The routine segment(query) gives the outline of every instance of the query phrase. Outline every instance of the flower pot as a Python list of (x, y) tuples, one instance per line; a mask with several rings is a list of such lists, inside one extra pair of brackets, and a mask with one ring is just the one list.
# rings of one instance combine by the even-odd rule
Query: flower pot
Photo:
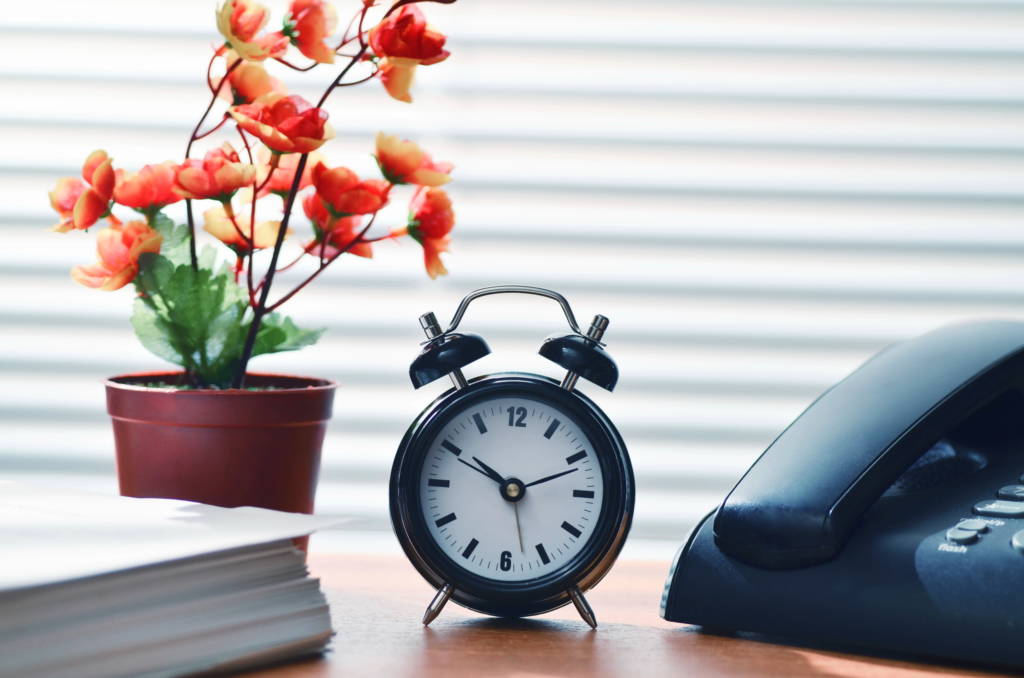
[(183, 499), (226, 507), (253, 506), (302, 513), (313, 512), (323, 439), (331, 411), (336, 383), (327, 380), (266, 374), (248, 374), (246, 385), (264, 390), (182, 390), (145, 386), (156, 383), (183, 384), (181, 372), (153, 372), (114, 377), (106, 382), (107, 408), (113, 422), (120, 493), (125, 496)]

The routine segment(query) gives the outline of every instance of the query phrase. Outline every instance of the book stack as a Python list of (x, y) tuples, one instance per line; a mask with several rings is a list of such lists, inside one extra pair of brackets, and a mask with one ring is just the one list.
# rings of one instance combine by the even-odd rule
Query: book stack
[(303, 555), (290, 540), (337, 521), (253, 508), (228, 509), (174, 500), (129, 498), (73, 492), (0, 482), (0, 677), (174, 676), (246, 668), (323, 651), (332, 635), (328, 605), (317, 580), (309, 576)]

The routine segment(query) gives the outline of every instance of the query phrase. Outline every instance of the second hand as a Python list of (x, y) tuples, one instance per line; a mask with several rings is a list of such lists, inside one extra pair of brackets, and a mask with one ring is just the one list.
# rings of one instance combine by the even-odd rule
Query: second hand
[(518, 502), (514, 502), (513, 504), (516, 527), (521, 553), (525, 553), (518, 511)]

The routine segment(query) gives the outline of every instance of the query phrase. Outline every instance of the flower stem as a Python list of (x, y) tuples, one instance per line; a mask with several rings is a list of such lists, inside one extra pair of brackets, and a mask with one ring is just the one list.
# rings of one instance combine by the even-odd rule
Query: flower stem
[[(220, 91), (227, 80), (230, 73), (242, 63), (242, 59), (238, 59), (228, 67), (224, 75), (213, 90), (210, 100), (203, 114), (194, 127), (185, 151), (185, 159), (189, 159), (193, 143), (206, 134), (200, 136), (199, 131), (213, 107)], [(191, 199), (185, 198), (186, 210), (189, 233), (189, 243), (190, 259), (193, 270), (198, 270), (198, 261), (196, 248), (195, 225)], [(211, 58), (210, 66), (217, 55), (216, 54)]]

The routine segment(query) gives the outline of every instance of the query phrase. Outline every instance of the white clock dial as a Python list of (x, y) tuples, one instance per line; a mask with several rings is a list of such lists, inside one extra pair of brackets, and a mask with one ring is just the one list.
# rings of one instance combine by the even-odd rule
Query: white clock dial
[[(596, 528), (603, 499), (603, 474), (591, 440), (585, 435), (574, 418), (551, 403), (525, 397), (500, 397), (472, 403), (451, 417), (428, 447), (419, 482), (420, 507), (432, 538), (451, 559), (465, 569), (480, 576), (501, 581), (531, 580), (559, 569), (581, 552)], [(503, 491), (515, 494), (519, 500), (511, 501)]]

